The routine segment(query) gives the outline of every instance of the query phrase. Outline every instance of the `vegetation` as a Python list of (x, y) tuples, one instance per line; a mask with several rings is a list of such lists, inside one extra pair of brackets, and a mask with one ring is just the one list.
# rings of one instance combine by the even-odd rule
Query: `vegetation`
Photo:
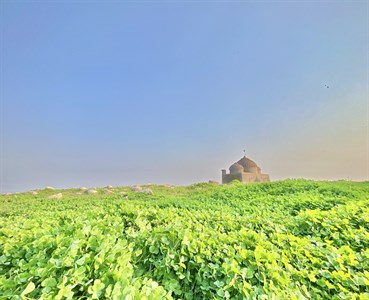
[[(97, 194), (82, 194), (76, 189), (59, 191), (43, 190), (36, 195), (21, 193), (0, 197), (0, 298), (11, 299), (369, 299), (369, 182), (320, 182), (301, 180), (287, 180), (279, 182), (244, 185), (237, 183), (221, 186), (213, 184), (197, 184), (185, 187), (147, 186), (153, 190), (154, 195), (132, 191), (128, 188), (114, 188), (113, 194), (104, 194), (101, 188)], [(47, 199), (50, 195), (63, 192), (63, 199)], [(120, 193), (127, 191), (128, 199)]]

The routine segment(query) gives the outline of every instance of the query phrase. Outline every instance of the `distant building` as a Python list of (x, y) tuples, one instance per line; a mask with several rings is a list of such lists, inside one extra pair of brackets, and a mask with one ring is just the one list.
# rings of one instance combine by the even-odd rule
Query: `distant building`
[(222, 169), (222, 183), (224, 184), (232, 181), (233, 180), (238, 180), (245, 183), (254, 182), (266, 182), (270, 181), (269, 174), (262, 174), (260, 169), (255, 162), (245, 156), (243, 158), (231, 165), (229, 169), (230, 173), (227, 175), (226, 170)]

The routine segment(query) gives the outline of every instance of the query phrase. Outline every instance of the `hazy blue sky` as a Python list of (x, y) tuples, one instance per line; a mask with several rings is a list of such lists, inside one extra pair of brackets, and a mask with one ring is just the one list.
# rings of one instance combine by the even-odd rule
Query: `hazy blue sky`
[(1, 192), (24, 190), (50, 185), (58, 187), (120, 185), (151, 183), (189, 184), (195, 182), (220, 179), (221, 170), (244, 156), (242, 150), (275, 180), (293, 178), (368, 180), (368, 52), (368, 1), (232, 1), (131, 1), (1, 1), (1, 8), (1, 92)]

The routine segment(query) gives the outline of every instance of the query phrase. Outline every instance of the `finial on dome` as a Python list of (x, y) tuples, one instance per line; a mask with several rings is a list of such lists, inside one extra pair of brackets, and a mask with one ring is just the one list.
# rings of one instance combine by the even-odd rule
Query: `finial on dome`
[(245, 154), (246, 150), (244, 148), (243, 153), (244, 151), (244, 156), (247, 156)]

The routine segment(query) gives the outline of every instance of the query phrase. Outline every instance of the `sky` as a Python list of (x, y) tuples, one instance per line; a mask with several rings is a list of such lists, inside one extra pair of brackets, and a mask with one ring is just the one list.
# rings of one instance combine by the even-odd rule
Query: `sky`
[(221, 181), (221, 169), (226, 169), (245, 154), (256, 162), (273, 181), (289, 178), (303, 178), (321, 180), (369, 180), (368, 43), (369, 5), (367, 1), (74, 1), (2, 1), (1, 5), (1, 174), (0, 191), (4, 193), (53, 186), (58, 188), (113, 185), (120, 186), (151, 183), (184, 185), (211, 180)]

